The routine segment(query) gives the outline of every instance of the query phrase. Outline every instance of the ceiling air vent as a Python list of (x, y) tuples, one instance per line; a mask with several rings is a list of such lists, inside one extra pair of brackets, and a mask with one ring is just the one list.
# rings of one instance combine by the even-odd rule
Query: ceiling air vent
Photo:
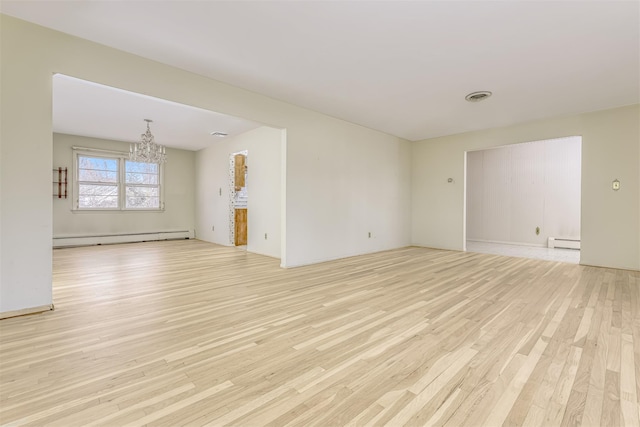
[(493, 92), (487, 91), (476, 91), (478, 92), (473, 92), (469, 94), (465, 97), (466, 100), (470, 102), (477, 102), (485, 99), (491, 96)]
[(212, 136), (219, 137), (224, 137), (228, 136), (228, 134), (223, 132), (212, 132), (210, 133)]

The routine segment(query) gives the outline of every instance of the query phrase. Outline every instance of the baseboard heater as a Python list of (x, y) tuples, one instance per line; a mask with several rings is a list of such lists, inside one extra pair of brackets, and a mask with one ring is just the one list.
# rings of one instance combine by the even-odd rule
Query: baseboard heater
[(139, 233), (117, 234), (85, 236), (57, 237), (53, 237), (53, 248), (76, 246), (85, 246), (107, 244), (127, 243), (149, 241), (188, 239), (194, 238), (193, 231), (188, 230), (184, 231), (171, 231), (153, 232)]
[(564, 238), (552, 237), (548, 237), (548, 248), (554, 248), (573, 249), (580, 250), (580, 239)]

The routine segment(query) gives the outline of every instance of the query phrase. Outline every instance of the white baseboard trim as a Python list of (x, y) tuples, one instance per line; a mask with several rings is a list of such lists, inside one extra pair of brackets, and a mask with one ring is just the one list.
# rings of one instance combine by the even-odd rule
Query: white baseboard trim
[(8, 318), (21, 316), (33, 314), (54, 310), (54, 304), (50, 304), (46, 305), (28, 308), (17, 310), (9, 311), (0, 313), (0, 320)]
[(58, 237), (53, 237), (53, 247), (56, 248), (76, 246), (84, 246), (108, 244), (126, 243), (150, 241), (186, 239), (190, 239), (194, 238), (192, 230), (184, 230), (182, 231), (167, 231), (140, 233), (117, 234), (107, 235), (78, 236)]

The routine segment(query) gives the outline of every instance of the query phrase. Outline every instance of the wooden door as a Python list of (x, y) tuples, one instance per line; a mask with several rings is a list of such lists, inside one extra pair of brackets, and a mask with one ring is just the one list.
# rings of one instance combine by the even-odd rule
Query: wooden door
[(235, 209), (235, 245), (238, 246), (247, 245), (247, 209)]

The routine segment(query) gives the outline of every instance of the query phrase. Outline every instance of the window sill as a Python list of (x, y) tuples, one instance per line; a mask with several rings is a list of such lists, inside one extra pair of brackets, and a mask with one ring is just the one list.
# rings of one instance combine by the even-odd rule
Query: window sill
[(166, 210), (162, 209), (71, 209), (71, 212), (75, 214), (78, 213), (83, 214), (87, 213), (90, 214), (101, 213), (105, 214), (126, 213), (138, 213), (136, 212), (145, 213), (162, 213)]

